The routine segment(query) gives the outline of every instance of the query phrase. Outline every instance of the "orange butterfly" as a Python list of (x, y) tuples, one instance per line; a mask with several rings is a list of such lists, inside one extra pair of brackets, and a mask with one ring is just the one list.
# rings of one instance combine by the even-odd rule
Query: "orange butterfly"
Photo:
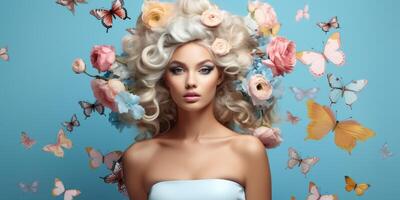
[(365, 183), (361, 183), (359, 184), (355, 183), (355, 181), (348, 176), (345, 176), (345, 181), (346, 183), (345, 190), (349, 192), (353, 190), (354, 190), (357, 195), (359, 196), (363, 195), (366, 190), (370, 187), (370, 185)]
[(364, 141), (375, 135), (374, 131), (364, 127), (355, 120), (350, 120), (338, 121), (330, 108), (326, 106), (322, 106), (310, 99), (307, 102), (308, 112), (308, 116), (311, 121), (308, 125), (307, 130), (308, 135), (307, 135), (306, 139), (320, 140), (331, 131), (334, 131), (335, 135), (335, 144), (339, 147), (351, 153), (352, 149), (356, 146), (356, 141), (359, 140)]

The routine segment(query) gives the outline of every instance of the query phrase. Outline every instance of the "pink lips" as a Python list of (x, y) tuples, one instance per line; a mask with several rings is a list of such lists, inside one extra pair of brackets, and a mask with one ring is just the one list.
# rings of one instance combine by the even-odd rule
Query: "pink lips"
[(188, 102), (194, 102), (199, 100), (200, 99), (200, 95), (194, 92), (189, 92), (184, 95), (184, 99)]

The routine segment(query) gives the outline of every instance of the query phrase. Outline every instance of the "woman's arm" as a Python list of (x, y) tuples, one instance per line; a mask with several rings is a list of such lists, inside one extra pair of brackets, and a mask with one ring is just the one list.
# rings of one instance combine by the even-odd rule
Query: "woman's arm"
[(245, 188), (246, 200), (271, 200), (272, 196), (271, 189), (271, 179), (269, 163), (265, 147), (259, 139), (253, 136), (248, 136), (240, 142), (240, 147), (245, 163), (246, 168), (245, 171)]
[(142, 176), (145, 164), (145, 158), (139, 154), (141, 143), (136, 143), (130, 147), (125, 151), (123, 159), (123, 167), (124, 181), (130, 200), (147, 200), (147, 194), (143, 182), (143, 176)]

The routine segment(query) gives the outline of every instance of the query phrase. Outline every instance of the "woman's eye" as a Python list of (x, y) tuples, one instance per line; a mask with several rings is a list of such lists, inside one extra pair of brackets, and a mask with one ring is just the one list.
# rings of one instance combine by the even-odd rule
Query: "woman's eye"
[(183, 71), (183, 69), (178, 67), (172, 67), (171, 69), (170, 67), (170, 72), (174, 74), (177, 74)]
[(210, 67), (205, 67), (200, 70), (202, 74), (209, 74), (213, 69), (213, 67), (212, 67), (208, 66)]

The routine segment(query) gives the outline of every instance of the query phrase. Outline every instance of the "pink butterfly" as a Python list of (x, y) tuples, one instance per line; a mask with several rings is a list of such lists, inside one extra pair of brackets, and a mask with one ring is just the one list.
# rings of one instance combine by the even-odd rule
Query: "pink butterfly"
[(115, 162), (119, 160), (122, 155), (122, 152), (120, 151), (114, 151), (109, 153), (104, 156), (98, 151), (97, 151), (91, 147), (86, 147), (86, 150), (90, 158), (90, 162), (89, 163), (91, 168), (98, 168), (103, 162), (107, 167), (107, 168), (111, 170)]
[(65, 133), (64, 133), (63, 129), (60, 129), (57, 136), (57, 143), (55, 144), (50, 144), (43, 147), (42, 150), (47, 152), (51, 152), (57, 157), (63, 157), (64, 155), (64, 151), (63, 151), (62, 147), (69, 149), (73, 148), (72, 147), (72, 141), (66, 137)]
[(326, 62), (331, 62), (336, 65), (340, 66), (344, 65), (345, 61), (345, 55), (343, 51), (339, 50), (340, 46), (340, 33), (335, 31), (329, 38), (325, 45), (323, 53), (316, 52), (310, 51), (302, 51), (296, 53), (296, 58), (306, 65), (310, 65), (309, 70), (311, 74), (317, 77), (322, 76), (325, 72), (325, 68)]
[(77, 3), (87, 3), (86, 0), (57, 0), (56, 3), (66, 7), (68, 9), (73, 13), (71, 14), (75, 14), (75, 6), (79, 4)]
[(123, 20), (127, 19), (131, 19), (127, 16), (127, 11), (125, 7), (124, 9), (124, 1), (122, 0), (114, 0), (112, 4), (112, 8), (110, 10), (102, 9), (94, 9), (90, 11), (91, 16), (92, 15), (102, 22), (103, 26), (106, 28), (106, 32), (108, 32), (108, 29), (112, 27), (113, 19), (114, 18), (115, 20), (116, 16)]
[(299, 117), (293, 115), (291, 112), (287, 111), (287, 122), (288, 120), (291, 124), (295, 125), (293, 124), (297, 124), (300, 119)]
[(34, 193), (38, 191), (39, 182), (38, 181), (34, 181), (31, 185), (20, 182), (18, 185), (20, 189), (24, 192), (32, 192)]
[(286, 166), (290, 169), (297, 165), (298, 166), (301, 168), (301, 172), (305, 175), (309, 172), (312, 166), (316, 164), (319, 160), (319, 158), (318, 157), (314, 157), (302, 158), (300, 156), (296, 150), (290, 147), (288, 150), (289, 154), (288, 166)]
[(3, 47), (5, 48), (0, 48), (0, 58), (5, 61), (8, 61), (9, 60), (8, 49), (7, 47)]
[(21, 135), (21, 142), (24, 146), (27, 149), (31, 148), (36, 142), (36, 141), (32, 139), (28, 136), (26, 132), (22, 132)]
[(321, 195), (319, 191), (317, 186), (312, 182), (310, 182), (309, 185), (309, 195), (308, 195), (306, 200), (336, 200), (338, 199), (336, 195)]
[(64, 200), (73, 200), (73, 197), (79, 196), (81, 192), (80, 191), (76, 189), (72, 189), (66, 190), (64, 186), (64, 185), (60, 179), (56, 178), (55, 179), (55, 186), (52, 191), (52, 195), (54, 196), (58, 196), (64, 193)]
[(307, 4), (304, 7), (304, 9), (301, 9), (297, 10), (297, 12), (295, 18), (295, 19), (297, 22), (304, 18), (307, 19), (309, 19), (310, 15), (309, 14), (309, 8)]

